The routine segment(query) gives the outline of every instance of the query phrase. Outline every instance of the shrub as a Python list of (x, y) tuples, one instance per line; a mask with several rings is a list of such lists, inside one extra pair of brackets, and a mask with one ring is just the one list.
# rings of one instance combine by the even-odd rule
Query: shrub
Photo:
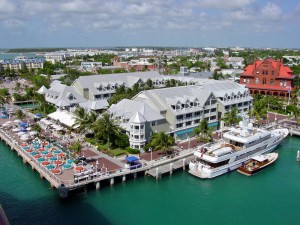
[(129, 147), (126, 147), (125, 149), (128, 153), (133, 154), (139, 154), (140, 152), (141, 151), (137, 149), (133, 149)]

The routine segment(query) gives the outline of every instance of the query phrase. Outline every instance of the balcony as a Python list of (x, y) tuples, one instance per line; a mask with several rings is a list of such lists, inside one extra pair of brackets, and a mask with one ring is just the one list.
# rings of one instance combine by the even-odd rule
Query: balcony
[(145, 130), (141, 129), (143, 130), (134, 129), (130, 129), (130, 133), (133, 134), (145, 134)]

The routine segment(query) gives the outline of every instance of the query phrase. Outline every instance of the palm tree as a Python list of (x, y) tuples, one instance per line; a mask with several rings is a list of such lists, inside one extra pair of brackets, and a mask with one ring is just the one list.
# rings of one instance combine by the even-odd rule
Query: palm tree
[(194, 133), (197, 135), (201, 135), (199, 136), (201, 140), (205, 137), (206, 137), (207, 141), (212, 138), (212, 128), (211, 130), (208, 126), (208, 122), (207, 119), (202, 119), (199, 125), (194, 129)]
[(174, 138), (167, 134), (163, 132), (161, 132), (153, 134), (151, 144), (151, 146), (154, 146), (154, 150), (162, 150), (162, 152), (166, 152), (168, 150), (172, 150), (171, 146), (174, 145), (175, 141)]
[(74, 113), (75, 117), (75, 121), (72, 127), (75, 128), (77, 128), (80, 132), (81, 134), (86, 133), (89, 128), (90, 128), (89, 117), (89, 116), (85, 109), (81, 107), (78, 107), (75, 111)]
[(118, 137), (119, 136), (119, 132), (121, 129), (117, 123), (118, 122), (114, 119), (112, 114), (107, 113), (103, 113), (100, 118), (96, 121), (92, 128), (96, 137), (100, 138), (99, 139), (107, 141), (108, 146), (110, 146), (110, 143), (114, 143), (114, 139)]
[(74, 150), (74, 151), (76, 154), (80, 154), (81, 152), (82, 147), (79, 141), (75, 141), (77, 142), (73, 142), (71, 145), (70, 144), (68, 148)]
[(238, 112), (237, 108), (233, 107), (235, 108), (232, 108), (229, 112), (225, 113), (225, 117), (221, 120), (224, 120), (225, 124), (228, 125), (232, 125), (237, 123), (242, 119), (236, 116), (238, 116)]
[(21, 120), (25, 118), (25, 115), (22, 110), (18, 109), (15, 113), (16, 118)]

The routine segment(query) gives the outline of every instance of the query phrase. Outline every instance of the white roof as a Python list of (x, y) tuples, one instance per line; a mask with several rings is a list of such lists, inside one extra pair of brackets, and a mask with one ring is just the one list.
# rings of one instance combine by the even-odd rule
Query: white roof
[(251, 159), (255, 160), (259, 162), (262, 162), (268, 159), (267, 156), (263, 155), (259, 155), (251, 157)]
[(44, 85), (36, 92), (40, 94), (46, 94), (44, 93), (48, 90)]
[(58, 121), (63, 124), (69, 127), (72, 127), (74, 125), (75, 121), (75, 117), (70, 113), (66, 111), (65, 111), (58, 110), (48, 115), (48, 117), (49, 117), (54, 120)]

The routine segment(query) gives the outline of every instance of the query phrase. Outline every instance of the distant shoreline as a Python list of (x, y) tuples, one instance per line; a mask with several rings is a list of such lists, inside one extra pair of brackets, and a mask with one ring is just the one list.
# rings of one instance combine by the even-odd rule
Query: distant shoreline
[(9, 49), (2, 52), (5, 53), (28, 53), (45, 52), (53, 52), (63, 50), (68, 50), (65, 48), (27, 48), (29, 49), (25, 48), (18, 48), (16, 49)]

